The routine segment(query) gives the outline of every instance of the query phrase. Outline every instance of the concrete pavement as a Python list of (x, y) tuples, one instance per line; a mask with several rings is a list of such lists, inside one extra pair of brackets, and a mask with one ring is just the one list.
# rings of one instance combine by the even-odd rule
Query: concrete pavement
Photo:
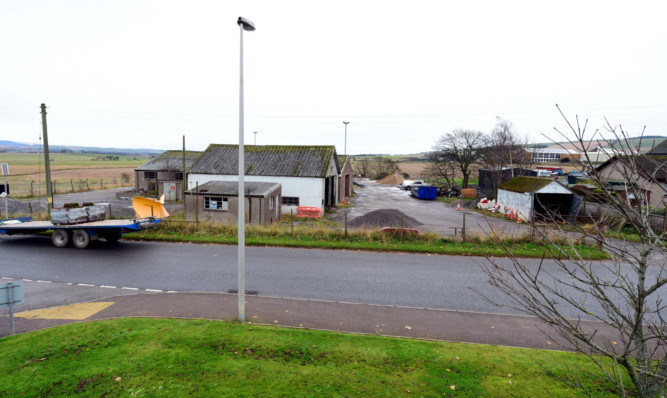
[[(246, 295), (246, 321), (259, 324), (365, 334), (532, 348), (562, 350), (572, 349), (555, 336), (549, 337), (542, 332), (552, 329), (532, 317), (443, 310), (297, 299), (253, 296)], [(214, 293), (153, 293), (147, 294), (117, 296), (85, 303), (21, 312), (18, 305), (15, 310), (15, 327), (17, 334), (70, 323), (124, 317), (154, 317), (226, 320), (230, 321), (238, 318), (237, 298), (236, 294)], [(598, 322), (583, 322), (591, 333), (595, 331), (600, 339), (618, 340), (613, 330)], [(0, 336), (7, 336), (10, 332), (8, 316), (2, 316), (0, 320)]]

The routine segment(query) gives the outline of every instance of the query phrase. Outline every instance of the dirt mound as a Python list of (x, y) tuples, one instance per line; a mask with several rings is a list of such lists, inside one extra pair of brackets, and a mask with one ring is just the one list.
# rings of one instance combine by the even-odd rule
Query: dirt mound
[(382, 179), (377, 181), (378, 183), (385, 184), (392, 184), (394, 185), (401, 184), (404, 179), (400, 174), (396, 173), (394, 173)]
[[(390, 227), (401, 227), (401, 213), (399, 210), (391, 209), (380, 209), (368, 213), (362, 216), (356, 218), (349, 223), (349, 226), (354, 228), (359, 227), (371, 228)], [(412, 228), (423, 224), (411, 216), (403, 215), (403, 228)]]

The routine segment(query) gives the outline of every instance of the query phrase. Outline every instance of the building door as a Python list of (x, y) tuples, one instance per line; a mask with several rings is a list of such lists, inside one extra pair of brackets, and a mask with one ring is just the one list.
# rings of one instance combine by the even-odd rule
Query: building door
[(324, 182), (325, 182), (324, 203), (325, 207), (329, 207), (330, 205), (330, 191), (331, 193), (330, 186), (330, 179), (327, 177)]
[(164, 190), (163, 193), (164, 191), (165, 200), (172, 201), (178, 200), (177, 199), (177, 193), (176, 184), (174, 183), (170, 183), (166, 182), (163, 186)]

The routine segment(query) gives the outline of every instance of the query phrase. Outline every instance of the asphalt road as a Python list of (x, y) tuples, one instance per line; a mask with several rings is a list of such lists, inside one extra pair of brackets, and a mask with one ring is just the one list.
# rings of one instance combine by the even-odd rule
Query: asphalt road
[[(257, 291), (259, 296), (308, 299), (466, 311), (512, 314), (517, 312), (490, 305), (470, 287), (478, 288), (496, 302), (507, 302), (507, 298), (488, 286), (477, 264), (486, 260), (479, 258), (429, 255), (248, 247), (246, 257), (246, 289)], [(202, 292), (226, 292), (237, 287), (237, 246), (229, 246), (131, 242), (119, 242), (116, 246), (99, 240), (86, 250), (53, 247), (48, 237), (0, 237), (1, 266), (0, 278), (26, 281), (26, 299), (20, 310), (48, 307), (123, 294), (149, 293), (155, 291)], [(547, 261), (544, 265), (545, 271), (559, 274), (553, 262)], [(536, 268), (538, 260), (524, 260), (525, 265)], [(590, 302), (590, 310), (595, 312), (600, 309)]]

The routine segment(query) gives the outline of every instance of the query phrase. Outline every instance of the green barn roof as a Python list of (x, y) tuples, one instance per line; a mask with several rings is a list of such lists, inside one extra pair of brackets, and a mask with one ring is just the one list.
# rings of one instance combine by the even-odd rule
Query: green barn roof
[[(244, 165), (246, 175), (259, 176), (306, 177), (312, 177), (325, 178), (333, 161), (337, 173), (339, 168), (334, 146), (296, 146), (274, 145), (260, 146), (247, 144), (244, 148)], [(191, 168), (190, 173), (195, 174), (238, 175), (238, 145), (230, 145), (210, 144), (200, 159)]]
[[(183, 165), (183, 151), (173, 150), (168, 150), (159, 155), (140, 166), (134, 169), (140, 171), (182, 171)], [(185, 151), (186, 171), (202, 156), (203, 152), (199, 151)]]
[(524, 193), (525, 192), (533, 192), (537, 191), (554, 182), (554, 180), (549, 178), (536, 177), (524, 176), (518, 176), (498, 186), (498, 188), (508, 191)]

